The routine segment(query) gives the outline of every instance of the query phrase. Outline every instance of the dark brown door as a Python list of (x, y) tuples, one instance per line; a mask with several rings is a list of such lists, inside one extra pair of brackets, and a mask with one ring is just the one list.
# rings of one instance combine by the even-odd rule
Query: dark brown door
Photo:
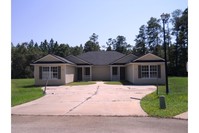
[(120, 67), (120, 80), (125, 80), (125, 67)]
[(82, 81), (82, 68), (77, 68), (77, 79), (78, 81)]

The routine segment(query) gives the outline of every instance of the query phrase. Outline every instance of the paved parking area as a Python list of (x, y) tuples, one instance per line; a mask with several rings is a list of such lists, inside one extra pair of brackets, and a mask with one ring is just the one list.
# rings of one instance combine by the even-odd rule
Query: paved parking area
[[(11, 125), (12, 133), (187, 133), (188, 131), (188, 120), (169, 119), (146, 117), (108, 117), (86, 116), (21, 116), (15, 115), (13, 116), (12, 117), (12, 121)], [(191, 130), (194, 131), (196, 130)]]
[(12, 107), (12, 114), (25, 115), (84, 115), (105, 116), (147, 116), (140, 106), (140, 99), (151, 92), (155, 91), (156, 87), (154, 86), (134, 86), (112, 85), (107, 85), (102, 82), (98, 82), (94, 85), (72, 86), (65, 86), (47, 87), (47, 94), (43, 97), (28, 103)]

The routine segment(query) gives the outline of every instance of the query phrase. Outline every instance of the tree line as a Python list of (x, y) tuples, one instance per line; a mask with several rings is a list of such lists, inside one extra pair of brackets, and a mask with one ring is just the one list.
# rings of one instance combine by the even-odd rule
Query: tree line
[[(116, 51), (120, 52), (124, 54), (128, 54), (132, 53), (138, 56), (141, 56), (149, 52), (164, 58), (163, 41), (163, 28), (161, 18), (157, 18), (151, 17), (147, 23), (140, 26), (139, 31), (135, 38), (135, 45), (127, 44), (125, 36), (119, 35), (115, 38), (108, 38), (106, 44), (101, 47), (98, 41), (98, 35), (94, 33), (90, 36), (88, 40), (84, 45), (80, 44), (79, 46), (75, 46), (73, 47), (68, 44), (62, 43), (60, 44), (52, 39), (49, 42), (45, 40), (39, 44), (31, 40), (30, 42), (26, 42), (19, 44), (15, 45), (11, 43), (11, 78), (33, 78), (33, 67), (29, 65), (36, 60), (48, 54), (54, 54), (63, 57), (70, 55), (78, 55), (90, 51)], [(167, 13), (168, 21), (164, 24), (166, 25), (165, 30), (165, 42), (167, 46), (168, 71), (170, 76), (187, 76), (186, 68), (186, 64), (188, 60), (188, 7), (183, 11), (178, 9), (172, 12), (170, 16)]]

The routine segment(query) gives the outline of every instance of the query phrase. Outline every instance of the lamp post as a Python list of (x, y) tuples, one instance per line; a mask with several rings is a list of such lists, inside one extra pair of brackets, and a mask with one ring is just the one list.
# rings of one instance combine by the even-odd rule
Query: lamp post
[(166, 94), (170, 93), (169, 92), (168, 83), (168, 76), (167, 61), (167, 53), (166, 46), (165, 37), (166, 39), (165, 34), (165, 24), (169, 18), (170, 15), (168, 14), (164, 14), (164, 12), (161, 16), (161, 17), (163, 24), (163, 30), (164, 38), (163, 36), (164, 40), (164, 50), (165, 64), (165, 71), (166, 85)]

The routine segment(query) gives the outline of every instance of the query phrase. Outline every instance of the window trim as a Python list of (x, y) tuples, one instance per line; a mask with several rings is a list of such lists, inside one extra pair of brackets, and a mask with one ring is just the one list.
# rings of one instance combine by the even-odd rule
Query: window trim
[(90, 67), (85, 67), (85, 74), (86, 76), (90, 76), (91, 75), (90, 71)]
[[(149, 78), (150, 77), (149, 72), (150, 66), (148, 65), (142, 65), (141, 68), (141, 78)], [(144, 75), (145, 75), (145, 76), (144, 77)], [(146, 77), (146, 75), (147, 75), (147, 76)]]
[[(114, 76), (118, 75), (118, 67), (112, 67), (112, 75), (116, 75)], [(114, 71), (114, 69), (115, 69), (115, 70)]]

